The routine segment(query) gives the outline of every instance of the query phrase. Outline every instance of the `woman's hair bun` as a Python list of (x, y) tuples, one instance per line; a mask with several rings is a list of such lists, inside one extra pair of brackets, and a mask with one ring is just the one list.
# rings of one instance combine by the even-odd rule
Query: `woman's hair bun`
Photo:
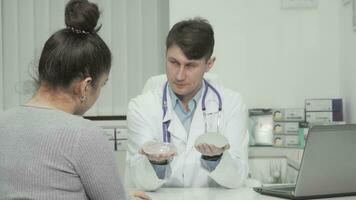
[(75, 30), (79, 30), (85, 32), (93, 33), (98, 31), (101, 28), (96, 28), (98, 20), (100, 16), (100, 13), (97, 5), (86, 0), (71, 0), (66, 4), (65, 13), (65, 23), (67, 27)]

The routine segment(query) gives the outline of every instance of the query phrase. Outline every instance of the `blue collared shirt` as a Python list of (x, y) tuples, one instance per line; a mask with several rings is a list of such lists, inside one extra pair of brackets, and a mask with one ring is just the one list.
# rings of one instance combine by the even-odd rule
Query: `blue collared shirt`
[(173, 108), (173, 109), (180, 120), (186, 131), (189, 133), (190, 127), (193, 117), (195, 111), (198, 103), (200, 99), (202, 92), (203, 87), (204, 89), (204, 82), (203, 85), (199, 91), (196, 94), (188, 103), (188, 110), (187, 112), (184, 106), (177, 96), (172, 90), (171, 87), (168, 87), (170, 98), (171, 96), (171, 101)]

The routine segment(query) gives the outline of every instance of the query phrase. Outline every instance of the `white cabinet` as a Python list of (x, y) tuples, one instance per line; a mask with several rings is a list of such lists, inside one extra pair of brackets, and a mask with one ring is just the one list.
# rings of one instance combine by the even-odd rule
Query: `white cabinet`
[(127, 149), (127, 139), (128, 129), (126, 128), (117, 128), (116, 131), (116, 146), (114, 147), (116, 159), (117, 159), (118, 170), (120, 175), (121, 178), (122, 176), (122, 180), (124, 179), (125, 175), (126, 155)]
[(284, 157), (268, 157), (268, 158), (261, 157), (259, 158), (250, 158), (249, 161), (249, 167), (250, 171), (249, 176), (250, 178), (258, 180), (262, 183), (264, 184), (269, 183), (267, 184), (276, 183), (285, 183), (286, 179), (287, 165), (287, 159)]
[(299, 172), (300, 162), (301, 161), (296, 161), (289, 159), (287, 161), (287, 167), (286, 171), (287, 169), (286, 176), (286, 182), (288, 183), (290, 182), (295, 183)]
[(119, 150), (114, 152), (118, 168), (118, 170), (121, 180), (123, 180), (125, 176), (125, 171), (126, 155), (126, 151), (122, 150)]
[(126, 120), (93, 120), (94, 123), (104, 129), (104, 134), (107, 138), (109, 142), (108, 143), (108, 144), (113, 151), (116, 159), (118, 170), (119, 173), (122, 180), (124, 179), (125, 175), (126, 152), (127, 148), (127, 139), (128, 131), (127, 127)]
[(281, 183), (295, 183), (298, 174), (299, 164), (299, 160), (301, 159), (302, 151), (301, 149), (291, 148), (260, 147), (249, 147), (249, 167), (250, 169), (249, 174), (249, 178), (259, 180), (262, 184)]

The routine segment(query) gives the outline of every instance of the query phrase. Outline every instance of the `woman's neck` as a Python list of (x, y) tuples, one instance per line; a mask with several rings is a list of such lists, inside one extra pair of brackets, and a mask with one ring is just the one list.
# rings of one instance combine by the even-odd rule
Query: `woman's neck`
[(71, 96), (63, 90), (50, 88), (45, 86), (40, 86), (36, 93), (25, 105), (29, 106), (40, 107), (55, 109), (63, 111), (68, 113), (73, 114), (75, 110), (75, 102)]

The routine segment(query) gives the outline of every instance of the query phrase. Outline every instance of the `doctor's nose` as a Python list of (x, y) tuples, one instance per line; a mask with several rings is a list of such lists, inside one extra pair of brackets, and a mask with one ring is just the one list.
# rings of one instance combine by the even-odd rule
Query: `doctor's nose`
[(176, 73), (176, 77), (175, 77), (177, 81), (181, 81), (185, 80), (186, 75), (185, 74), (185, 70), (184, 66), (180, 66), (178, 69), (178, 71)]

